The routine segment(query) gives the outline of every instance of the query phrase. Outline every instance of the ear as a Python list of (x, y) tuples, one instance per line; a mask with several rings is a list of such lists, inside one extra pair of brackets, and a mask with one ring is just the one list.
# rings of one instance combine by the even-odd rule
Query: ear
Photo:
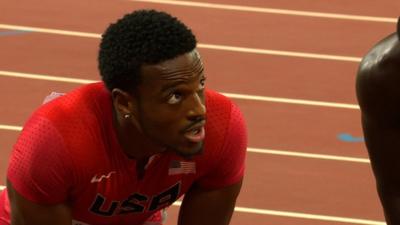
[(398, 18), (397, 27), (397, 33), (399, 40), (400, 38), (400, 17)]
[(113, 104), (114, 108), (118, 115), (123, 116), (128, 114), (132, 116), (136, 114), (137, 104), (137, 100), (135, 96), (133, 96), (127, 92), (117, 88), (116, 88), (112, 90), (112, 94)]

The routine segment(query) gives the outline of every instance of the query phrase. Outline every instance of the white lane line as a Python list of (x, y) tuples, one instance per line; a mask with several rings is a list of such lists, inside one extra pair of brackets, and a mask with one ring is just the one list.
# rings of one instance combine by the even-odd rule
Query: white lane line
[(329, 60), (339, 61), (356, 62), (360, 62), (362, 58), (356, 57), (334, 55), (320, 54), (310, 53), (298, 52), (274, 50), (262, 49), (251, 48), (237, 47), (221, 45), (202, 44), (198, 44), (199, 47), (202, 48), (227, 51), (238, 52), (248, 53), (261, 54), (279, 56), (291, 57), (306, 58), (318, 59)]
[(249, 95), (240, 94), (228, 93), (221, 93), (229, 97), (235, 99), (250, 100), (261, 101), (274, 102), (281, 103), (294, 104), (303, 105), (314, 106), (329, 107), (338, 108), (355, 109), (359, 109), (359, 106), (355, 104), (337, 103), (333, 102), (315, 101), (311, 100), (295, 99), (284, 98), (272, 97), (265, 96)]
[(22, 129), (22, 127), (21, 126), (17, 126), (7, 125), (0, 124), (0, 130), (4, 130), (17, 131), (21, 131)]
[(101, 34), (83, 32), (71, 31), (56, 29), (52, 29), (36, 27), (24, 26), (15, 25), (7, 24), (0, 24), (0, 28), (3, 29), (8, 29), (12, 30), (25, 31), (41, 33), (54, 34), (58, 35), (71, 36), (79, 37), (92, 38), (97, 38), (97, 39), (101, 38)]
[[(386, 223), (379, 221), (362, 219), (356, 218), (340, 217), (323, 215), (313, 214), (300, 213), (296, 212), (280, 211), (274, 210), (262, 209), (243, 207), (239, 207), (235, 207), (235, 212), (238, 212), (256, 214), (274, 216), (287, 217), (303, 219), (318, 220), (336, 222), (355, 224), (372, 225), (385, 225)], [(172, 205), (176, 206), (180, 206), (182, 202), (181, 201), (177, 201)], [(0, 190), (5, 189), (5, 186), (0, 185)]]
[(40, 80), (52, 81), (69, 83), (80, 84), (86, 84), (90, 83), (97, 82), (96, 80), (92, 80), (75, 78), (63, 77), (59, 76), (55, 76), (39, 74), (22, 73), (18, 72), (8, 71), (1, 71), (0, 69), (0, 76), (14, 77), (19, 78), (31, 79)]
[[(297, 212), (281, 211), (274, 210), (262, 209), (243, 207), (237, 207), (239, 206), (235, 207), (235, 212), (239, 212), (246, 213), (266, 215), (273, 216), (287, 217), (303, 219), (317, 220), (346, 223), (353, 224), (376, 225), (383, 225), (387, 224), (382, 221), (370, 220), (356, 218), (342, 217), (332, 216), (313, 214), (301, 213)], [(175, 206), (179, 206), (183, 203), (180, 201), (178, 201), (173, 204)]]
[(160, 4), (164, 4), (185, 6), (194, 7), (208, 8), (228, 10), (263, 13), (278, 14), (295, 16), (314, 17), (336, 19), (349, 20), (364, 21), (373, 22), (396, 23), (398, 18), (380, 17), (367, 16), (357, 15), (341, 14), (331, 13), (326, 13), (307, 11), (290, 10), (282, 9), (271, 8), (257, 7), (245, 6), (225, 4), (205, 3), (201, 2), (174, 0), (129, 0), (135, 2), (142, 2)]
[[(359, 106), (354, 104), (350, 104), (330, 102), (318, 101), (299, 99), (280, 98), (276, 97), (262, 96), (241, 94), (220, 92), (224, 95), (232, 99), (249, 100), (259, 101), (281, 103), (312, 106), (328, 107), (350, 109), (359, 109)], [(93, 80), (73, 78), (49, 75), (39, 74), (34, 74), (17, 72), (9, 71), (0, 71), (0, 76), (13, 77), (29, 79), (34, 79), (50, 81), (63, 82), (82, 84), (97, 82), (97, 80)]]
[(370, 160), (366, 158), (349, 157), (345, 156), (330, 155), (299, 152), (290, 151), (282, 150), (266, 149), (254, 148), (250, 148), (251, 147), (247, 148), (248, 153), (249, 152), (265, 154), (271, 154), (276, 155), (289, 156), (305, 158), (309, 158), (327, 160), (343, 161), (360, 163), (364, 163), (369, 164)]
[[(285, 51), (264, 49), (252, 48), (241, 47), (222, 45), (216, 45), (210, 44), (198, 43), (198, 48), (227, 51), (247, 53), (269, 55), (290, 57), (307, 58), (326, 60), (342, 61), (351, 62), (361, 62), (361, 57), (344, 56), (338, 55), (320, 54), (303, 52)], [(77, 37), (94, 38), (98, 39), (102, 36), (100, 34), (92, 33), (81, 32), (61, 30), (57, 29), (51, 29), (35, 27), (20, 26), (16, 25), (4, 24), (0, 24), (0, 29), (5, 29), (27, 31), (51, 34), (73, 36)]]
[[(331, 155), (319, 154), (300, 152), (291, 151), (285, 150), (265, 149), (257, 148), (253, 148), (249, 147), (246, 151), (253, 153), (278, 155), (295, 157), (306, 158), (318, 159), (325, 160), (331, 160), (342, 161), (360, 163), (370, 163), (369, 159), (365, 158), (360, 158), (343, 156)], [(21, 126), (17, 126), (0, 124), (0, 130), (21, 131), (22, 127)]]
[(335, 222), (347, 223), (352, 224), (375, 225), (385, 225), (387, 224), (383, 221), (369, 220), (357, 218), (341, 217), (324, 215), (312, 214), (300, 213), (296, 212), (282, 211), (262, 209), (258, 209), (243, 207), (235, 207), (235, 211), (237, 212), (257, 214), (268, 215), (274, 216), (287, 217), (303, 219), (317, 220)]

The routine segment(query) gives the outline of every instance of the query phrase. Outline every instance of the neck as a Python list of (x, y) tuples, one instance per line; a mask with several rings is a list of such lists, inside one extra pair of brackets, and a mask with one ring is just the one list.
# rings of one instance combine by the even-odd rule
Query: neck
[(149, 139), (138, 127), (129, 121), (124, 119), (117, 119), (121, 116), (117, 116), (117, 114), (114, 110), (113, 117), (113, 124), (116, 131), (118, 141), (126, 155), (130, 158), (133, 158), (137, 160), (145, 160), (152, 156), (152, 155), (157, 154), (161, 152), (164, 152), (166, 148), (156, 144)]

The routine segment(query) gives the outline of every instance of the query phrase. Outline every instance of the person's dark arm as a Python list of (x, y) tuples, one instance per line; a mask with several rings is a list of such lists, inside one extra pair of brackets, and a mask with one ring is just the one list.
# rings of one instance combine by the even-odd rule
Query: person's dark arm
[(235, 205), (236, 199), (241, 189), (242, 181), (224, 188), (212, 190), (203, 189), (199, 186), (195, 186), (187, 193), (186, 193), (181, 206), (179, 216), (178, 225), (228, 225), (230, 221)]
[(393, 34), (377, 44), (364, 58), (360, 65), (356, 83), (357, 95), (361, 110), (362, 124), (367, 148), (371, 162), (372, 169), (374, 173), (378, 192), (384, 211), (386, 219), (388, 225), (400, 224), (400, 178), (399, 174), (400, 168), (400, 47), (397, 36)]
[(365, 139), (376, 181), (377, 189), (385, 214), (388, 225), (400, 224), (400, 179), (398, 173), (400, 170), (400, 126), (396, 125), (388, 126), (382, 126), (385, 124), (363, 115), (362, 121)]
[(11, 183), (7, 180), (7, 189), (10, 201), (11, 209), (11, 225), (70, 225), (72, 224), (72, 220), (71, 213), (69, 207), (65, 204), (45, 205), (37, 204), (25, 198), (18, 193), (13, 187)]

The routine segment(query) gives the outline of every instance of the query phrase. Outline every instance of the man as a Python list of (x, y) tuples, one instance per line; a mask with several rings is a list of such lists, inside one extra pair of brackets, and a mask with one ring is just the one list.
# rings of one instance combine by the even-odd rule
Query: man
[(242, 182), (247, 139), (245, 126), (239, 109), (227, 98), (213, 91), (204, 89), (205, 77), (202, 61), (196, 49), (196, 38), (182, 22), (166, 13), (152, 10), (140, 10), (127, 15), (110, 26), (103, 35), (98, 58), (100, 73), (104, 82), (86, 85), (45, 104), (36, 111), (26, 124), (12, 152), (7, 177), (7, 195), (3, 193), (4, 209), (0, 210), (1, 224), (24, 225), (69, 225), (73, 224), (112, 225), (160, 224), (160, 211), (185, 194), (180, 211), (178, 225), (224, 225), (229, 223)]
[(400, 168), (400, 44), (399, 40), (400, 36), (400, 17), (399, 19), (397, 33), (393, 33), (376, 44), (363, 59), (360, 65), (357, 77), (357, 95), (362, 114), (362, 122), (366, 144), (368, 150), (376, 180), (378, 192), (383, 206), (387, 224), (391, 225), (400, 224), (400, 178), (399, 174)]

